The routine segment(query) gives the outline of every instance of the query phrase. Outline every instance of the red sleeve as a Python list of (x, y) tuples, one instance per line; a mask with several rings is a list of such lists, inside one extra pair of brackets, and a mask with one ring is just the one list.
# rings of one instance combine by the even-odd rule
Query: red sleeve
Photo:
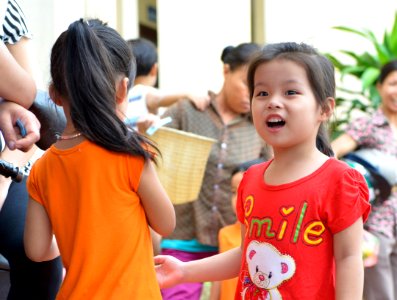
[(364, 222), (366, 221), (370, 211), (368, 186), (363, 176), (357, 171), (351, 168), (346, 168), (338, 180), (332, 185), (333, 191), (330, 191), (329, 195), (333, 195), (333, 197), (327, 198), (324, 204), (326, 216), (329, 227), (334, 234), (339, 232), (351, 226), (358, 218), (362, 217)]

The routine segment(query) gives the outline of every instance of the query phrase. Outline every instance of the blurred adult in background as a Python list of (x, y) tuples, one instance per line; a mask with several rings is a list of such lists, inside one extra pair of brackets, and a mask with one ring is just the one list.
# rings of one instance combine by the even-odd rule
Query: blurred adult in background
[[(260, 49), (259, 45), (252, 43), (243, 43), (237, 46), (229, 46), (224, 49), (221, 56), (223, 67), (224, 83), (219, 93), (209, 92), (210, 102), (209, 106), (203, 111), (198, 110), (191, 101), (179, 101), (165, 111), (164, 117), (172, 116), (172, 122), (167, 126), (218, 140), (213, 146), (206, 167), (202, 186), (197, 200), (186, 204), (175, 205), (177, 226), (173, 234), (163, 239), (161, 243), (161, 252), (178, 258), (183, 261), (190, 261), (213, 255), (218, 252), (218, 231), (223, 227), (235, 222), (236, 218), (230, 202), (231, 195), (230, 184), (232, 170), (243, 162), (267, 155), (264, 143), (257, 134), (253, 125), (250, 114), (250, 102), (247, 81), (247, 68), (249, 60)], [(163, 299), (168, 300), (189, 299), (194, 300), (199, 299), (203, 285), (199, 283), (189, 283), (162, 290)]]
[[(387, 155), (391, 155), (397, 158), (397, 61), (395, 60), (383, 66), (378, 80), (377, 87), (382, 100), (379, 108), (373, 114), (356, 119), (347, 126), (345, 133), (332, 142), (332, 146), (335, 153), (338, 158), (358, 149), (376, 149)], [(369, 300), (379, 299), (386, 300), (397, 300), (397, 194), (395, 188), (388, 199), (380, 204), (372, 205), (372, 211), (365, 225), (366, 229), (378, 237), (380, 242), (380, 248), (378, 256), (378, 262), (374, 266), (365, 268), (364, 285), (364, 299)]]
[[(17, 2), (13, 0), (6, 1), (2, 0), (0, 4), (2, 25), (0, 31), (0, 97), (4, 99), (0, 104), (0, 129), (3, 133), (8, 144), (12, 150), (7, 147), (0, 153), (0, 158), (22, 168), (28, 175), (30, 166), (40, 155), (41, 151), (33, 144), (38, 140), (40, 124), (34, 115), (26, 109), (33, 104), (36, 93), (36, 86), (31, 73), (29, 54), (29, 46), (31, 34), (26, 25), (26, 21), (22, 11)], [(26, 188), (26, 176), (21, 183), (12, 182), (11, 177), (0, 176), (0, 252), (8, 261), (10, 269), (10, 287), (8, 299), (54, 299), (62, 279), (62, 265), (59, 258), (46, 262), (39, 263), (33, 262), (26, 257), (24, 250), (23, 239), (26, 210), (28, 199)], [(22, 133), (16, 124), (17, 119), (26, 126), (27, 135), (23, 140)], [(13, 150), (15, 148), (21, 149), (25, 151)]]

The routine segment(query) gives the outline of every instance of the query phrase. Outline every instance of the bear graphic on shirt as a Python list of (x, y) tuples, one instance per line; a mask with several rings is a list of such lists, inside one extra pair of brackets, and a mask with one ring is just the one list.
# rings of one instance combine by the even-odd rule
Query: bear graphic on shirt
[(273, 245), (266, 243), (260, 243), (256, 241), (251, 241), (247, 247), (246, 256), (246, 260), (248, 267), (249, 279), (245, 279), (242, 295), (242, 299), (258, 299), (262, 300), (269, 299), (273, 300), (282, 299), (282, 297), (278, 289), (281, 283), (289, 279), (294, 275), (296, 268), (295, 260), (288, 255), (282, 255)]

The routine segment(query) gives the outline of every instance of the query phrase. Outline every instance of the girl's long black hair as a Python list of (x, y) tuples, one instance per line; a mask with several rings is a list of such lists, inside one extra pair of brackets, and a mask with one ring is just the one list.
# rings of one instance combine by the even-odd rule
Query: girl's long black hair
[(125, 77), (129, 78), (129, 88), (134, 80), (136, 71), (135, 60), (128, 45), (118, 32), (97, 19), (85, 20), (81, 19), (70, 24), (69, 28), (59, 36), (52, 49), (51, 56), (51, 68), (52, 84), (56, 92), (68, 101), (70, 108), (70, 115), (75, 128), (89, 140), (109, 150), (141, 156), (146, 159), (153, 158), (153, 150), (158, 152), (157, 148), (145, 137), (130, 129), (118, 116), (116, 112), (116, 82)]

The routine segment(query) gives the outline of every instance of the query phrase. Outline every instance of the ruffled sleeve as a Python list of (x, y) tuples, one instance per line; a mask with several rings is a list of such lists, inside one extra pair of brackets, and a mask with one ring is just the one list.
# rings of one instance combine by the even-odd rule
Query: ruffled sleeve
[(367, 220), (370, 210), (368, 186), (363, 176), (357, 171), (351, 168), (346, 168), (341, 175), (339, 181), (337, 178), (336, 184), (332, 185), (334, 190), (329, 193), (334, 196), (325, 204), (325, 212), (327, 215), (326, 219), (329, 227), (334, 234), (340, 232), (353, 224), (358, 218), (362, 217), (364, 223)]

